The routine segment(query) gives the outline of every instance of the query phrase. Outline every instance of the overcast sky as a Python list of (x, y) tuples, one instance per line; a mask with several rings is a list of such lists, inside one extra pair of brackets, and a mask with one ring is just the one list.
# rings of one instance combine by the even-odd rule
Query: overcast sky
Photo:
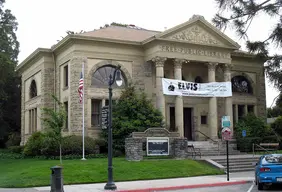
[[(69, 30), (77, 32), (81, 30), (89, 31), (96, 29), (105, 24), (113, 22), (128, 24), (134, 24), (137, 26), (148, 29), (162, 31), (166, 28), (170, 28), (187, 21), (194, 14), (202, 15), (210, 22), (212, 18), (217, 11), (216, 5), (213, 0), (159, 0), (144, 0), (140, 1), (126, 0), (35, 0), (6, 0), (5, 7), (12, 10), (12, 12), (16, 17), (19, 24), (17, 35), (20, 45), (19, 63), (27, 57), (38, 47), (49, 48), (64, 36), (66, 36), (66, 31)], [(265, 38), (269, 33), (275, 22), (262, 14), (255, 20), (249, 30), (249, 36), (251, 40), (257, 40)], [(279, 93), (272, 88), (270, 83), (266, 82), (267, 102), (267, 106), (270, 106), (273, 100)], [(240, 41), (238, 36), (231, 29), (227, 29), (224, 33), (240, 44), (244, 50), (244, 40)], [(278, 52), (273, 47), (272, 53)]]

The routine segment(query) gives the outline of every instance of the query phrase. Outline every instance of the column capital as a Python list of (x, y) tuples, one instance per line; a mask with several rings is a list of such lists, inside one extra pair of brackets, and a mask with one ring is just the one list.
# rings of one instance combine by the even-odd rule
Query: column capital
[(189, 62), (188, 61), (184, 59), (180, 59), (176, 58), (174, 60), (174, 68), (182, 68), (182, 64), (185, 62)]
[(210, 62), (205, 64), (208, 66), (208, 70), (211, 71), (215, 71), (216, 67), (218, 64), (219, 63)]
[(224, 70), (224, 72), (230, 72), (230, 71), (233, 67), (235, 65), (231, 64), (225, 63), (223, 64)]
[(161, 57), (157, 56), (153, 58), (152, 57), (152, 61), (155, 63), (156, 67), (164, 67), (164, 64), (167, 59), (166, 57)]

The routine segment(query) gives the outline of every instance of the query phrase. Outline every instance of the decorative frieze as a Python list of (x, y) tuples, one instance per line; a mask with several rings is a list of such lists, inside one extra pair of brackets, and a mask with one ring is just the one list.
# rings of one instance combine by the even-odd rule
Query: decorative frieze
[(206, 56), (208, 57), (224, 59), (229, 59), (231, 58), (230, 53), (227, 53), (215, 51), (207, 49), (203, 49), (189, 48), (181, 46), (171, 45), (159, 45), (160, 51), (165, 52), (180, 53), (188, 55)]

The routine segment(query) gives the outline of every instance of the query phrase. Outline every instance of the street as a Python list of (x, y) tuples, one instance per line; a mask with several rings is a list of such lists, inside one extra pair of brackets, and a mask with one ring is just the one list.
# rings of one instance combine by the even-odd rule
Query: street
[[(253, 183), (249, 183), (245, 184), (233, 185), (228, 186), (216, 187), (212, 187), (196, 188), (192, 189), (174, 190), (173, 191), (174, 192), (228, 192), (259, 192), (256, 185)], [(279, 186), (278, 185), (274, 186), (266, 187), (265, 190), (261, 190), (264, 191), (282, 191), (282, 185)], [(163, 192), (172, 192), (172, 191), (162, 191)]]

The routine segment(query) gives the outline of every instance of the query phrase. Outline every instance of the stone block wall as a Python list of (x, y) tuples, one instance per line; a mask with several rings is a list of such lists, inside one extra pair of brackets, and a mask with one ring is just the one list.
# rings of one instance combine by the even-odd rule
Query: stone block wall
[(265, 80), (265, 73), (263, 68), (261, 68), (257, 73), (257, 106), (257, 115), (266, 119), (266, 97)]
[[(70, 61), (70, 84), (69, 82), (70, 101), (69, 106), (70, 104), (70, 126), (69, 126), (72, 132), (77, 132), (82, 131), (82, 105), (79, 101), (78, 88), (80, 76), (80, 74), (82, 70), (82, 63), (85, 62), (85, 71), (87, 71), (87, 59), (84, 57), (73, 57)], [(85, 117), (87, 117), (87, 91), (88, 83), (87, 80), (84, 84), (84, 106), (85, 104), (84, 113)], [(86, 123), (87, 118), (85, 118), (85, 125), (87, 125), (87, 121)]]
[(142, 138), (126, 138), (125, 141), (125, 146), (126, 160), (131, 161), (138, 161), (143, 160), (143, 151), (142, 147), (143, 141), (142, 143)]

